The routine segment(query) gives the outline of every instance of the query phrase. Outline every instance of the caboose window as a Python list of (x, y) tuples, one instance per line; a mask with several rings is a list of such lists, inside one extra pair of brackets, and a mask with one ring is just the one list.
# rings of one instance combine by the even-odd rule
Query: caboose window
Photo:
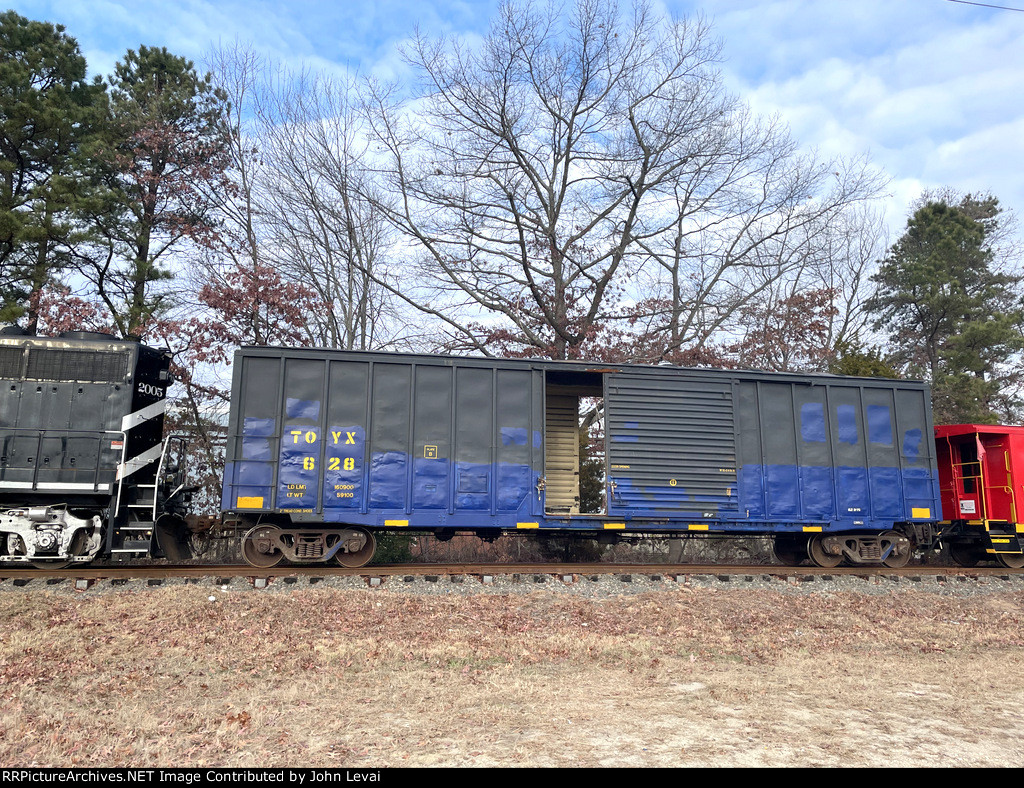
[(964, 494), (974, 494), (977, 489), (976, 480), (980, 478), (981, 472), (981, 467), (978, 456), (977, 445), (973, 442), (960, 444), (958, 448), (960, 457), (959, 470), (962, 480)]

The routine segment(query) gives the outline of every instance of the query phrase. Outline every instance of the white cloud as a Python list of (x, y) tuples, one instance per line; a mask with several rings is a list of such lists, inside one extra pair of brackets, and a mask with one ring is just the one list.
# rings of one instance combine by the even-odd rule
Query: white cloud
[(701, 5), (715, 17), (717, 31), (724, 39), (726, 60), (724, 67), (730, 84), (760, 113), (777, 113), (789, 124), (798, 142), (830, 154), (854, 155), (867, 151), (894, 179), (894, 202), (903, 201), (901, 215), (923, 188), (951, 187), (963, 191), (992, 191), (1007, 205), (1024, 211), (1024, 181), (1019, 176), (1024, 105), (1019, 100), (1020, 85), (1024, 84), (1024, 13), (1005, 12), (933, 0), (864, 0), (858, 3), (826, 3), (798, 0), (758, 3), (733, 0), (712, 0)]
[[(871, 155), (899, 184), (991, 190), (1008, 205), (1024, 212), (1024, 179), (1017, 177), (1024, 106), (1018, 96), (1024, 80), (1024, 14), (934, 0), (863, 0), (847, 2), (812, 0), (658, 0), (670, 13), (709, 16), (724, 44), (724, 73), (728, 85), (762, 114), (780, 114), (801, 144), (827, 155)], [(214, 43), (240, 41), (293, 69), (303, 65), (331, 72), (354, 69), (391, 79), (408, 74), (396, 50), (418, 25), (430, 35), (444, 33), (470, 37), (484, 33), (499, 0), (359, 0), (283, 3), (266, 0), (179, 0), (174, 4), (152, 0), (10, 0), (10, 7), (28, 17), (62, 23), (80, 41), (93, 73), (107, 75), (127, 48), (142, 44), (165, 47), (198, 63)]]

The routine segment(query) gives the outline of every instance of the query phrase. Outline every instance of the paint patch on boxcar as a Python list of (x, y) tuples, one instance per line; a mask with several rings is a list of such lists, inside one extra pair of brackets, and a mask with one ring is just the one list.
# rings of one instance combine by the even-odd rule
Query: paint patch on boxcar
[(286, 398), (286, 416), (287, 420), (304, 419), (308, 419), (315, 422), (319, 420), (319, 414), (321, 405), (320, 401), (303, 400), (294, 398)]

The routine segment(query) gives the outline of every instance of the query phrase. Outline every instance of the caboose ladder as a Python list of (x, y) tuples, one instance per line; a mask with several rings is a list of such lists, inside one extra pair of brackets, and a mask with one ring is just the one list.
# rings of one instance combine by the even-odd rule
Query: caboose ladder
[[(985, 502), (982, 513), (984, 528), (989, 541), (987, 552), (997, 555), (1011, 555), (1020, 556), (1022, 551), (1015, 522), (989, 518), (1008, 514), (1012, 519), (1016, 515), (1016, 506), (1011, 484), (1009, 452), (1004, 450), (1000, 455), (996, 450), (1002, 446), (986, 446), (978, 436), (978, 450), (981, 499)], [(1000, 484), (1005, 469), (1005, 484)], [(997, 458), (1003, 462), (996, 462)]]

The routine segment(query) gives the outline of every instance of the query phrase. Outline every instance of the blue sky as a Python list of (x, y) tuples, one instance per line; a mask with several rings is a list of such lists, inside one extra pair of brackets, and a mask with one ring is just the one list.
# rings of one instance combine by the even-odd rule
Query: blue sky
[[(889, 220), (899, 233), (909, 204), (925, 188), (951, 187), (962, 191), (991, 192), (1018, 215), (1024, 214), (1024, 12), (941, 0), (659, 0), (671, 14), (708, 17), (724, 44), (724, 71), (728, 85), (760, 113), (780, 113), (802, 145), (825, 154), (867, 155), (892, 178)], [(7, 6), (28, 17), (62, 24), (78, 40), (94, 74), (108, 74), (128, 47), (164, 46), (199, 63), (216, 42), (244, 41), (271, 58), (293, 66), (305, 64), (315, 68), (356, 68), (365, 73), (396, 74), (402, 69), (396, 46), (418, 26), (427, 33), (483, 35), (498, 0), (359, 0), (268, 2), (261, 0), (178, 0), (174, 3), (151, 0), (8, 0)], [(1024, 0), (993, 0), (993, 4), (1024, 9)]]

